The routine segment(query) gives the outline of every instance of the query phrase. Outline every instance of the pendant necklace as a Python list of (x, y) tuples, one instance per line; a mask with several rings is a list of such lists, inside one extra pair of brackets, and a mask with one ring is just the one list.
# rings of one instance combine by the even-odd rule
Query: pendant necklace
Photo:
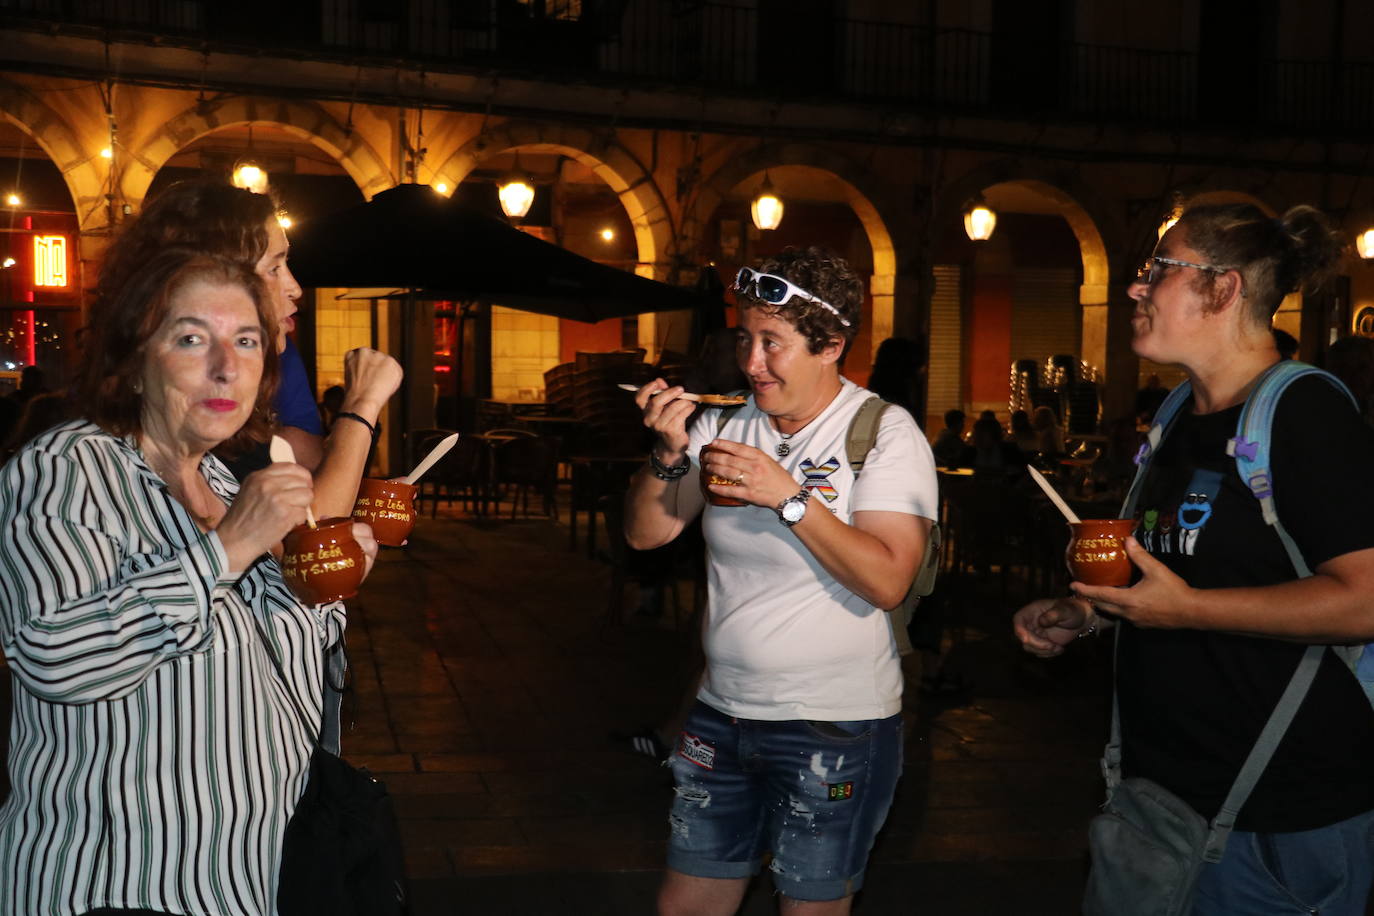
[(790, 441), (797, 433), (787, 434), (779, 433), (782, 441), (777, 444), (775, 448), (776, 453), (779, 458), (786, 457), (791, 451)]

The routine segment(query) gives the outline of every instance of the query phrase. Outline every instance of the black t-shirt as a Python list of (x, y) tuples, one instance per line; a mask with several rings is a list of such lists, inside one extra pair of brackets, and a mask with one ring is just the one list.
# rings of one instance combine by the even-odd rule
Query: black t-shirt
[[(1176, 793), (1206, 818), (1213, 818), (1306, 648), (1296, 643), (1210, 631), (1140, 628), (1127, 624), (1120, 637), (1117, 678), (1123, 738), (1124, 775), (1147, 777)], [(1136, 538), (1158, 559), (1196, 588), (1262, 586), (1297, 577), (1276, 533), (1263, 522), (1259, 503), (1244, 484), (1224, 446), (1235, 433), (1241, 406), (1208, 415), (1181, 412), (1152, 461), (1137, 507)], [(1325, 380), (1310, 377), (1297, 380), (1281, 398), (1271, 434), (1271, 477), (1279, 516), (1313, 571), (1329, 559), (1374, 545), (1374, 435), (1342, 395)], [(1238, 816), (1238, 830), (1288, 832), (1323, 827), (1374, 808), (1374, 710), (1347, 664), (1328, 651), (1310, 690), (1270, 764)]]

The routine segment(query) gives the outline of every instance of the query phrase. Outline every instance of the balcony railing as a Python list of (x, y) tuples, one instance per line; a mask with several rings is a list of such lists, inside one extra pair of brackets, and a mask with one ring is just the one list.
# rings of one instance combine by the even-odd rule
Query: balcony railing
[(1258, 62), (1244, 73), (1203, 69), (1197, 54), (1067, 43), (1045, 46), (1012, 36), (841, 18), (823, 29), (795, 3), (761, 0), (323, 0), (310, 4), (257, 0), (0, 0), (0, 26), (91, 27), (136, 39), (145, 35), (348, 61), (405, 59), (433, 71), (483, 72), (638, 88), (689, 89), (837, 103), (876, 103), (953, 114), (963, 114), (1187, 126), (1201, 123), (1326, 134), (1374, 133), (1374, 65), (1300, 61)]

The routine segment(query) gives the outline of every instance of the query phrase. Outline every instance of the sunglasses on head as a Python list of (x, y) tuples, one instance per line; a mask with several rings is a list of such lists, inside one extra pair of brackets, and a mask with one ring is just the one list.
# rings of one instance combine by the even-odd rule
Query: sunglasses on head
[(795, 297), (817, 304), (835, 315), (843, 327), (850, 327), (850, 322), (844, 318), (836, 307), (792, 283), (784, 277), (760, 272), (745, 267), (740, 269), (734, 284), (734, 291), (744, 292), (768, 304), (781, 305)]

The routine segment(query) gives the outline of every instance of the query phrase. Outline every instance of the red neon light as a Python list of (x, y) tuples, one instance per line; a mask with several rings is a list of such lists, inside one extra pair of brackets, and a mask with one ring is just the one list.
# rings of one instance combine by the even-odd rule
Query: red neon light
[(434, 371), (437, 373), (447, 373), (452, 371), (451, 366), (439, 364), (434, 366)]
[[(32, 365), (36, 364), (36, 331), (35, 314), (33, 310), (26, 310), (25, 314), (28, 328), (27, 341), (25, 346), (26, 360), (26, 365)], [(32, 301), (32, 293), (30, 293), (30, 301)]]

